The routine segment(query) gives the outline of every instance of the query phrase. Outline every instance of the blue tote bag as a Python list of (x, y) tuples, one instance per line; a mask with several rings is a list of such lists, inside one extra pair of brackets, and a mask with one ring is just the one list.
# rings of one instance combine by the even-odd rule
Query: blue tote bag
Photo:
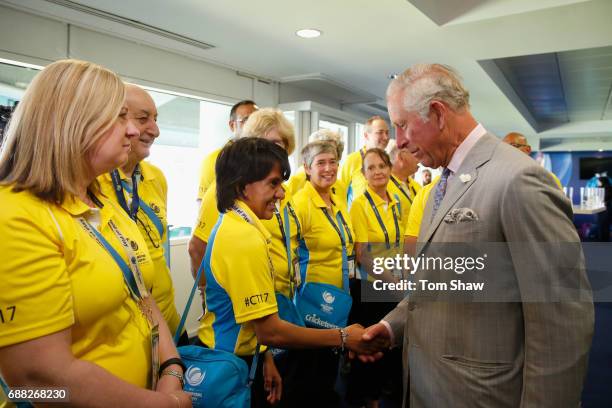
[[(212, 349), (196, 346), (186, 346), (178, 347), (178, 352), (186, 367), (185, 376), (185, 391), (192, 393), (193, 408), (208, 408), (212, 407), (225, 408), (250, 408), (251, 392), (251, 385), (255, 377), (260, 347), (258, 343), (249, 371), (246, 362), (234, 354), (221, 350)], [(183, 328), (204, 267), (210, 268), (210, 260), (212, 245), (208, 245), (205, 256), (200, 266), (174, 338), (177, 344)], [(221, 222), (223, 213), (212, 232), (210, 242), (214, 239), (217, 229)]]
[[(352, 305), (352, 299), (350, 295), (349, 284), (349, 258), (347, 253), (346, 240), (343, 228), (350, 234), (350, 232), (340, 212), (337, 215), (338, 227), (324, 207), (323, 211), (334, 228), (340, 237), (342, 246), (342, 275), (343, 287), (339, 288), (334, 285), (316, 282), (306, 282), (306, 275), (302, 277), (303, 284), (296, 297), (296, 305), (307, 327), (326, 329), (331, 328), (341, 328), (347, 325), (348, 318)], [(307, 270), (304, 266), (301, 270)], [(349, 240), (352, 240), (349, 234)]]

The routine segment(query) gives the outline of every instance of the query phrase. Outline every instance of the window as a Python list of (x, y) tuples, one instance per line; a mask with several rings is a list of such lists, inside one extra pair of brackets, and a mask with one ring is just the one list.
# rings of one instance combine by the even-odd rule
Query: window
[(198, 204), (196, 200), (202, 161), (214, 149), (222, 147), (231, 136), (228, 123), (231, 106), (223, 104), (201, 100), (194, 97), (179, 96), (157, 90), (149, 91), (158, 109), (158, 123), (160, 130), (160, 136), (151, 149), (151, 154), (148, 160), (163, 171), (168, 182), (168, 223), (175, 226), (193, 226), (198, 213)]
[[(160, 130), (160, 135), (151, 149), (151, 155), (147, 160), (160, 168), (165, 174), (168, 184), (168, 221), (171, 225), (193, 227), (198, 213), (198, 206), (196, 199), (200, 175), (200, 168), (203, 158), (213, 150), (222, 146), (231, 137), (228, 122), (231, 106), (204, 100), (194, 97), (178, 95), (158, 89), (148, 89), (158, 109), (158, 123)], [(0, 60), (0, 105), (12, 106), (23, 97), (26, 88), (41, 68)]]
[(356, 151), (361, 148), (365, 141), (364, 140), (365, 124), (361, 123), (355, 123), (354, 145), (354, 151)]

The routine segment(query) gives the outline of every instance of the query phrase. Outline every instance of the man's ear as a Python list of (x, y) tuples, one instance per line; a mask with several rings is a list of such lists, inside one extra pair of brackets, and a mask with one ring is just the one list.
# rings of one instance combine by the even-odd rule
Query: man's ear
[(430, 111), (432, 115), (436, 118), (438, 124), (439, 130), (443, 130), (445, 126), (446, 116), (448, 112), (448, 108), (441, 102), (436, 100), (430, 101)]

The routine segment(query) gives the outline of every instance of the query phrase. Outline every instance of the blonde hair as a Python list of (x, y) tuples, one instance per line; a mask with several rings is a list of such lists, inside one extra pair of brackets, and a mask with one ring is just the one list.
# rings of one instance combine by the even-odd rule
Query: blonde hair
[(320, 141), (325, 141), (335, 143), (337, 146), (337, 159), (341, 159), (344, 148), (344, 142), (339, 132), (334, 131), (327, 129), (322, 128), (314, 132), (310, 135), (308, 140), (309, 142)]
[(0, 184), (12, 184), (15, 191), (27, 190), (44, 200), (59, 203), (63, 201), (67, 193), (76, 194), (79, 180), (90, 173), (89, 157), (95, 144), (114, 123), (125, 101), (125, 87), (120, 78), (114, 72), (93, 63), (76, 60), (60, 60), (49, 65), (39, 73), (28, 87), (10, 122), (0, 154)]
[(295, 149), (295, 137), (293, 125), (288, 120), (280, 110), (269, 108), (264, 108), (252, 113), (249, 117), (242, 130), (241, 137), (263, 137), (269, 132), (275, 128), (278, 132), (286, 148), (287, 154), (291, 155)]
[(395, 78), (389, 85), (387, 91), (387, 98), (398, 91), (405, 90), (403, 108), (409, 112), (417, 112), (425, 122), (428, 118), (430, 103), (434, 100), (441, 101), (457, 112), (469, 109), (469, 93), (462, 83), (461, 78), (457, 72), (449, 66), (440, 64), (416, 64)]

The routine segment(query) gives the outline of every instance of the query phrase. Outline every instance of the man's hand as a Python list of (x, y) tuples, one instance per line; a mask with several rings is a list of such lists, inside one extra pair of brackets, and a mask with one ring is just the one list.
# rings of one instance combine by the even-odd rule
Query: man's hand
[(265, 360), (264, 361), (263, 371), (264, 379), (264, 388), (268, 393), (267, 400), (270, 404), (274, 404), (280, 400), (282, 392), (282, 380), (274, 362), (273, 356), (271, 352), (266, 352), (264, 356)]
[[(367, 344), (384, 344), (386, 349), (390, 346), (391, 342), (390, 334), (386, 326), (381, 323), (377, 323), (364, 330), (362, 337), (362, 341)], [(384, 354), (380, 352), (372, 354), (362, 353), (357, 354), (358, 358), (363, 362), (374, 362), (380, 359)], [(354, 355), (350, 356), (353, 357)]]
[(366, 339), (365, 335), (367, 330), (357, 323), (345, 328), (347, 335), (345, 346), (350, 350), (350, 355), (354, 355), (354, 353), (374, 358), (373, 362), (383, 356), (382, 355), (381, 351), (388, 348), (389, 344), (389, 339), (384, 337)]

